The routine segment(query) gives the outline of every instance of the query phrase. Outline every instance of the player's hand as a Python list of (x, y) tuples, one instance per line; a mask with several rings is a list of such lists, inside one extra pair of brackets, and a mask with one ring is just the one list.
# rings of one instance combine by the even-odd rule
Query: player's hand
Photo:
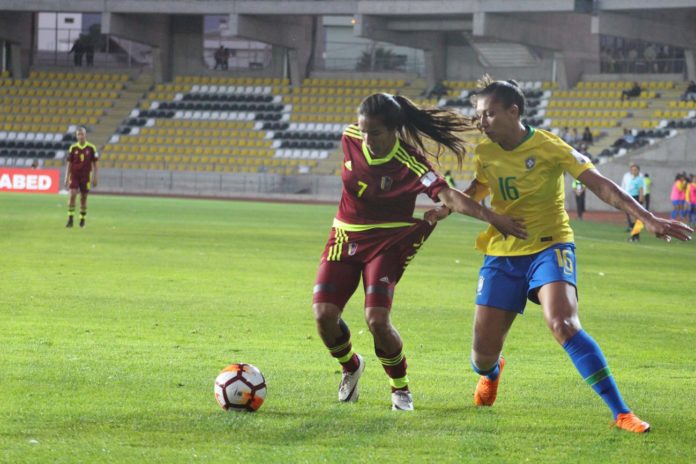
[(494, 227), (506, 238), (510, 235), (520, 239), (527, 239), (528, 236), (525, 225), (522, 219), (496, 214), (494, 214), (491, 224)]
[(445, 218), (449, 215), (451, 211), (445, 205), (440, 207), (434, 208), (429, 210), (424, 213), (424, 220), (428, 222), (432, 227), (440, 220)]
[(92, 183), (92, 187), (96, 188), (98, 184), (98, 180), (95, 178)]
[(679, 221), (660, 218), (653, 215), (650, 219), (644, 220), (645, 227), (657, 237), (669, 242), (673, 237), (682, 241), (691, 240), (694, 229)]

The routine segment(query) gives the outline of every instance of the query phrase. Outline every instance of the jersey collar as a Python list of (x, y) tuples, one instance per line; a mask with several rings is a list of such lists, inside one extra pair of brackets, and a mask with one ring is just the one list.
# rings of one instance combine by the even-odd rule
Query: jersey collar
[(368, 165), (379, 165), (384, 164), (390, 161), (395, 155), (397, 151), (401, 148), (399, 138), (397, 137), (394, 147), (391, 150), (386, 156), (378, 158), (373, 159), (371, 155), (367, 146), (363, 140), (362, 145), (362, 151), (367, 161)]
[(524, 127), (527, 129), (527, 133), (515, 147), (508, 151), (514, 151), (521, 147), (524, 143), (531, 139), (535, 132), (534, 128), (524, 123)]

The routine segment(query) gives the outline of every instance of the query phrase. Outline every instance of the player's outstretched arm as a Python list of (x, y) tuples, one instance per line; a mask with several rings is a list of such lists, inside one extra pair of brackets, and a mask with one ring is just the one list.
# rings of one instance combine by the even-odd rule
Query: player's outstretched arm
[(604, 202), (642, 221), (647, 229), (658, 237), (668, 241), (672, 238), (676, 238), (683, 241), (690, 240), (693, 229), (678, 221), (667, 219), (657, 217), (650, 212), (644, 209), (641, 205), (609, 179), (605, 177), (595, 169), (588, 169), (577, 177), (591, 191)]
[[(438, 195), (439, 199), (443, 202), (444, 206), (431, 211), (436, 211), (434, 217), (438, 220), (449, 215), (450, 211), (455, 211), (461, 214), (467, 215), (489, 223), (493, 226), (505, 236), (512, 235), (518, 238), (527, 239), (527, 233), (523, 222), (519, 219), (498, 214), (485, 207), (460, 191), (452, 188), (444, 188)], [(433, 223), (428, 217), (429, 211), (426, 215), (426, 220)]]
[[(479, 183), (475, 178), (466, 189), (462, 193), (477, 202), (481, 202), (489, 193), (488, 187)], [(433, 224), (447, 217), (452, 213), (453, 210), (444, 205), (428, 210), (424, 215), (424, 219), (430, 223)]]

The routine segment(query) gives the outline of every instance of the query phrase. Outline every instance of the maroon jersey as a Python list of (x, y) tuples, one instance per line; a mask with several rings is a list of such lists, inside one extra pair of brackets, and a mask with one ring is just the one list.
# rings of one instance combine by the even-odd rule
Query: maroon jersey
[(69, 148), (67, 160), (70, 164), (70, 172), (72, 176), (78, 176), (82, 178), (88, 178), (92, 168), (92, 161), (96, 162), (98, 160), (99, 156), (95, 146), (87, 141), (83, 146), (78, 143), (72, 144)]
[(366, 227), (346, 227), (347, 225), (358, 226), (375, 225), (385, 227), (399, 226), (394, 223), (415, 223), (413, 216), (417, 194), (424, 193), (437, 202), (439, 192), (448, 185), (444, 179), (434, 172), (430, 162), (416, 149), (398, 140), (393, 149), (386, 157), (373, 159), (363, 140), (358, 126), (354, 124), (347, 127), (343, 132), (342, 143), (344, 158), (342, 173), (343, 189), (340, 203), (336, 218), (340, 223), (334, 224), (347, 230), (362, 230)]

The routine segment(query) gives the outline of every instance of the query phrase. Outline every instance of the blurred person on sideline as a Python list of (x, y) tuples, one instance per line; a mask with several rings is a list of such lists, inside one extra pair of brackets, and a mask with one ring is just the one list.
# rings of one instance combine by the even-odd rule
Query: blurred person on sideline
[(585, 198), (586, 188), (582, 182), (577, 179), (573, 179), (572, 184), (572, 188), (575, 196), (576, 206), (576, 212), (579, 220), (583, 220), (583, 215), (585, 211)]
[[(640, 167), (636, 164), (632, 164), (630, 167), (630, 172), (631, 176), (628, 183), (627, 193), (637, 202), (642, 205), (644, 201), (644, 182), (643, 177), (640, 173)], [(643, 228), (643, 223), (639, 219), (628, 213), (627, 214), (627, 219), (631, 228), (628, 240), (634, 242), (640, 241), (640, 232)]]
[(671, 214), (672, 219), (682, 218), (683, 221), (686, 216), (686, 187), (687, 183), (686, 176), (682, 174), (677, 174), (674, 181), (670, 197), (673, 208)]
[(696, 224), (696, 179), (695, 174), (691, 173), (688, 179), (688, 183), (685, 189), (685, 209), (688, 209), (688, 220), (692, 227)]
[(651, 177), (650, 177), (649, 173), (644, 173), (643, 177), (644, 187), (644, 206), (646, 210), (650, 211), (650, 203), (652, 186), (653, 182)]

